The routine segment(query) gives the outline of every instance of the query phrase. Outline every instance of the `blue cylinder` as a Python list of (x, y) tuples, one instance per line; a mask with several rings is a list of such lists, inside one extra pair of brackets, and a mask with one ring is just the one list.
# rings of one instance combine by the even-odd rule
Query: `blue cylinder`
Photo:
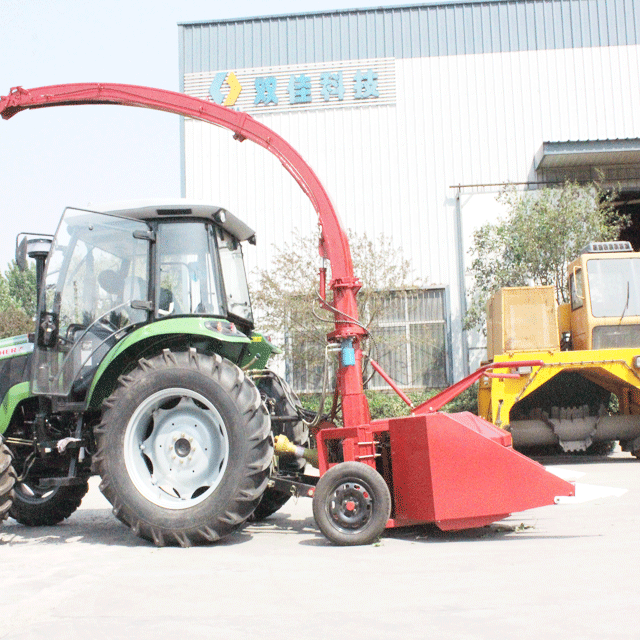
[(341, 346), (341, 357), (343, 366), (355, 366), (356, 362), (355, 355), (355, 351), (353, 345), (353, 338), (347, 338), (342, 341)]

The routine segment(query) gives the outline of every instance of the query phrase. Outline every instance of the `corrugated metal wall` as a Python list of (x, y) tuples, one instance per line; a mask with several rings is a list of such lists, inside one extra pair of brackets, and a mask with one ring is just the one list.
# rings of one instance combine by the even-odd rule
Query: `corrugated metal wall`
[(312, 13), (289, 16), (269, 16), (246, 19), (182, 24), (184, 72), (188, 73), (218, 69), (262, 67), (369, 58), (412, 58), (568, 48), (613, 46), (635, 44), (640, 41), (639, 7), (636, 0), (501, 0), (490, 2), (461, 2)]
[[(462, 376), (466, 354), (461, 328), (464, 303), (460, 267), (465, 261), (459, 238), (468, 236), (473, 217), (463, 215), (469, 196), (463, 192), (458, 204), (453, 185), (535, 180), (534, 155), (544, 141), (640, 138), (640, 48), (635, 44), (640, 3), (636, 0), (493, 2), (381, 9), (183, 26), (182, 64), (185, 74), (284, 64), (303, 64), (358, 57), (395, 56), (396, 104), (260, 114), (259, 119), (285, 137), (310, 162), (331, 194), (346, 227), (376, 235), (384, 233), (405, 249), (420, 279), (449, 287), (454, 378)], [(317, 220), (308, 201), (278, 162), (261, 149), (234, 142), (228, 133), (190, 120), (185, 123), (185, 196), (217, 201), (247, 220), (258, 232), (259, 247), (249, 264), (266, 264), (272, 243), (282, 244), (296, 227), (304, 232), (314, 228)]]

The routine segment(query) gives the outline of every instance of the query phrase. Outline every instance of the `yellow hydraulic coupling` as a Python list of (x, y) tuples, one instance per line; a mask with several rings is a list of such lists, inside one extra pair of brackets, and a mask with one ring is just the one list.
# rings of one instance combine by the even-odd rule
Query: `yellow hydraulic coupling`
[(292, 455), (296, 457), (305, 459), (310, 464), (316, 468), (320, 467), (319, 466), (317, 449), (310, 449), (299, 446), (289, 441), (285, 435), (279, 435), (275, 437), (274, 453), (279, 456), (284, 455)]

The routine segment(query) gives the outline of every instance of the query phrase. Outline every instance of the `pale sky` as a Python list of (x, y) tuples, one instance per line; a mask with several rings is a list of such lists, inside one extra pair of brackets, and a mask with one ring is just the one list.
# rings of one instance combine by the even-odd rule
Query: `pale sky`
[[(56, 107), (20, 113), (8, 121), (0, 120), (0, 213), (2, 224), (0, 239), (0, 268), (3, 272), (14, 254), (15, 238), (18, 232), (53, 233), (65, 206), (84, 206), (97, 202), (180, 196), (179, 117), (150, 110), (111, 106)], [(74, 82), (116, 82), (179, 90), (178, 22), (184, 22), (375, 6), (380, 6), (367, 0), (310, 0), (306, 2), (239, 0), (233, 2), (213, 0), (0, 0), (0, 95), (7, 95), (13, 86), (33, 87)], [(388, 0), (383, 6), (412, 4), (405, 2)]]

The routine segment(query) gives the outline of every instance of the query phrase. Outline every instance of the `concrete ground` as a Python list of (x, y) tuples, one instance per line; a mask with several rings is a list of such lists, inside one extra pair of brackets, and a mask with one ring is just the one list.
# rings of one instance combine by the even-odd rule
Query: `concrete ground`
[(334, 639), (439, 639), (537, 639), (640, 638), (640, 462), (619, 452), (607, 458), (566, 458), (542, 461), (556, 470), (579, 475), (576, 501), (519, 513), (489, 528), (445, 534), (431, 528), (389, 531), (377, 545), (341, 549), (330, 545), (315, 528), (309, 500), (291, 501), (277, 514), (213, 546), (192, 548), (157, 548), (137, 538), (113, 517), (94, 480), (81, 508), (62, 525), (31, 530), (10, 520), (0, 527), (0, 577), (3, 596), (0, 611), (0, 639), (130, 639), (199, 638), (233, 640), (256, 638)]

